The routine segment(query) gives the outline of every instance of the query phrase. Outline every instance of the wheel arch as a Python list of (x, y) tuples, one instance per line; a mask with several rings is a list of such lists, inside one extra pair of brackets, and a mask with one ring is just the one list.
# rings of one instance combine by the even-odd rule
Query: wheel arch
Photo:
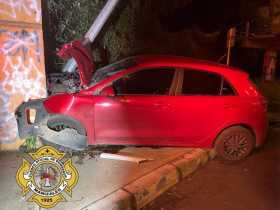
[(245, 123), (235, 123), (237, 124), (232, 124), (225, 127), (221, 130), (219, 131), (214, 140), (212, 143), (212, 148), (216, 147), (215, 146), (215, 144), (219, 136), (226, 130), (233, 127), (242, 127), (250, 131), (251, 133), (254, 137), (254, 144), (256, 147), (256, 134), (253, 128), (247, 124)]
[(80, 121), (70, 116), (66, 115), (57, 114), (53, 114), (49, 116), (46, 123), (47, 123), (48, 128), (49, 127), (51, 123), (57, 123), (61, 122), (65, 124), (70, 126), (72, 128), (76, 130), (80, 134), (87, 136), (87, 131), (85, 127), (85, 126), (82, 125), (82, 123), (80, 123)]

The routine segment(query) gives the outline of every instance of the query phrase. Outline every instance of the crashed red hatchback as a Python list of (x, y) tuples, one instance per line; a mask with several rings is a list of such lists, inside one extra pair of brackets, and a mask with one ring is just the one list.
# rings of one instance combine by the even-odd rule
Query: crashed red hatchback
[[(182, 57), (162, 56), (141, 56), (129, 58), (97, 70), (91, 78), (83, 78), (83, 88), (74, 93), (63, 93), (51, 96), (45, 99), (33, 100), (22, 104), (16, 111), (20, 137), (24, 138), (34, 135), (40, 136), (44, 141), (53, 143), (77, 150), (83, 150), (90, 145), (125, 145), (158, 146), (215, 148), (219, 155), (227, 160), (238, 160), (248, 156), (253, 149), (263, 144), (267, 130), (266, 101), (249, 79), (248, 74), (240, 70), (222, 65)], [(36, 109), (35, 122), (30, 122), (28, 114), (31, 109)]]

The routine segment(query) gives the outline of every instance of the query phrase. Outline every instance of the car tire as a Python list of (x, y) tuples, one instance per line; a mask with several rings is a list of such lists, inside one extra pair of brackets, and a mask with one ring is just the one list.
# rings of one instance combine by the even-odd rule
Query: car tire
[(241, 160), (247, 157), (251, 153), (254, 148), (255, 144), (255, 138), (252, 132), (246, 128), (245, 128), (241, 126), (236, 126), (225, 129), (219, 136), (218, 136), (215, 142), (215, 149), (217, 153), (217, 156), (227, 161), (236, 161)]

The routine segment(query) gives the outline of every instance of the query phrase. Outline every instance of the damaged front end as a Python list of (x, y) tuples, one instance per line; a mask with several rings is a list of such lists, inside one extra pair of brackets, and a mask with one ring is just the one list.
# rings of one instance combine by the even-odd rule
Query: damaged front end
[[(17, 109), (15, 113), (17, 121), (19, 135), (21, 139), (33, 136), (37, 136), (41, 138), (44, 142), (53, 144), (79, 151), (87, 149), (87, 136), (78, 132), (73, 123), (70, 123), (60, 129), (54, 129), (50, 123), (55, 119), (61, 118), (60, 122), (63, 124), (67, 124), (67, 120), (69, 122), (69, 117), (66, 116), (49, 114), (46, 110), (43, 103), (43, 99), (36, 100), (31, 100), (27, 102), (22, 103)], [(71, 120), (73, 122), (75, 121), (72, 118)]]
[(85, 46), (79, 39), (74, 41), (63, 45), (61, 49), (57, 53), (59, 57), (65, 60), (69, 59), (73, 59), (77, 65), (77, 68), (73, 72), (55, 73), (49, 75), (47, 81), (48, 91), (50, 95), (57, 93), (67, 92), (70, 93), (74, 93), (86, 87), (90, 84), (93, 74), (95, 70), (95, 65), (90, 51), (89, 46)]
[[(37, 100), (32, 100), (22, 103), (17, 109), (15, 114), (17, 119), (18, 129), (20, 138), (23, 139), (33, 136), (38, 136), (45, 142), (61, 146), (75, 150), (85, 150), (87, 147), (87, 138), (86, 133), (79, 122), (69, 116), (66, 116), (61, 113), (48, 113), (44, 106), (44, 99), (39, 99)], [(79, 74), (80, 83), (78, 88), (81, 89), (86, 88), (90, 83), (94, 70), (94, 64), (90, 50), (80, 41), (78, 40), (64, 45), (58, 53), (59, 56), (64, 59), (74, 58), (78, 66), (77, 70)]]

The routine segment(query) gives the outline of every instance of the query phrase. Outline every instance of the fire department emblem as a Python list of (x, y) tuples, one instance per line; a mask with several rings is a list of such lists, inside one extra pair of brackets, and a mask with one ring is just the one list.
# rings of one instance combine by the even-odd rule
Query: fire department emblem
[(77, 183), (78, 179), (78, 172), (72, 163), (71, 159), (65, 159), (65, 153), (60, 152), (54, 148), (50, 146), (44, 146), (39, 149), (34, 153), (29, 153), (32, 161), (28, 161), (24, 158), (22, 164), (18, 170), (16, 176), (16, 180), (18, 184), (22, 190), (22, 195), (25, 196), (30, 195), (27, 201), (37, 203), (40, 207), (45, 208), (51, 208), (55, 206), (58, 202), (65, 201), (64, 193), (68, 194), (71, 198), (72, 194), (72, 190)]

